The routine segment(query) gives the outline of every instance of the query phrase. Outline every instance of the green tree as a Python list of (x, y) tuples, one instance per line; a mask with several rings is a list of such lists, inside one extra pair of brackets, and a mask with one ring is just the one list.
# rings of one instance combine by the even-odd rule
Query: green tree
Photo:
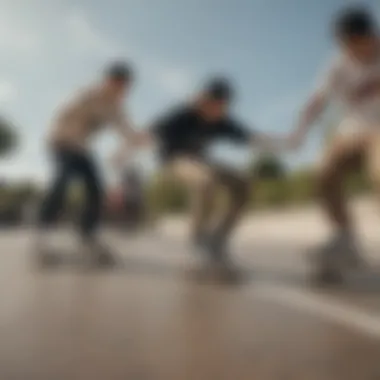
[(295, 204), (300, 203), (308, 202), (316, 198), (318, 193), (317, 188), (317, 182), (316, 175), (315, 171), (311, 168), (304, 168), (296, 171), (291, 174), (288, 179), (288, 201)]
[(14, 150), (17, 145), (17, 135), (15, 131), (14, 125), (4, 118), (0, 116), (0, 156), (4, 156), (10, 153)]
[(177, 179), (173, 176), (167, 173), (163, 174), (160, 173), (152, 177), (149, 182), (146, 195), (148, 200), (148, 204), (152, 209), (153, 214), (159, 215), (165, 212), (179, 212), (183, 211), (187, 208), (189, 201), (188, 189)]
[(285, 165), (282, 160), (277, 157), (273, 155), (262, 155), (253, 163), (252, 168), (252, 173), (255, 178), (269, 180), (267, 179), (274, 180), (282, 180), (286, 177), (287, 173), (287, 169)]

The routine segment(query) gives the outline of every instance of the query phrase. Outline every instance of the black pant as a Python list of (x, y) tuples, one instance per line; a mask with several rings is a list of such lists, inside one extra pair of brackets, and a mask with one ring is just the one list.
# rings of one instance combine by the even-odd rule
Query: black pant
[(97, 168), (91, 157), (87, 153), (63, 148), (53, 150), (56, 163), (56, 174), (45, 199), (42, 205), (39, 223), (41, 227), (47, 227), (56, 221), (64, 203), (68, 187), (72, 179), (79, 179), (83, 181), (85, 192), (85, 202), (80, 224), (81, 233), (84, 238), (91, 238), (93, 235), (99, 223), (101, 211), (103, 195), (102, 186), (98, 173)]

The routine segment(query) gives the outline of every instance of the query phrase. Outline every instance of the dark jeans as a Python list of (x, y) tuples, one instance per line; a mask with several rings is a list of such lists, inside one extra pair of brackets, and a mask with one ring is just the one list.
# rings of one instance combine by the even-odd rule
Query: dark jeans
[(41, 227), (48, 227), (56, 221), (63, 207), (69, 184), (74, 179), (79, 179), (83, 182), (85, 193), (85, 202), (80, 223), (80, 231), (83, 238), (91, 238), (93, 235), (99, 223), (101, 211), (103, 195), (102, 185), (98, 173), (96, 165), (89, 154), (65, 148), (54, 149), (54, 158), (56, 162), (56, 170), (55, 177), (44, 200), (42, 205), (39, 223)]

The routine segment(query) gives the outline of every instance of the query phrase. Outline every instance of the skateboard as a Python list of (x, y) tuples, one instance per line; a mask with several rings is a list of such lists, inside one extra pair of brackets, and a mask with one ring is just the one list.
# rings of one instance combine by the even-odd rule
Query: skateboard
[(42, 251), (34, 252), (34, 258), (36, 267), (42, 269), (55, 269), (67, 267), (76, 267), (99, 268), (104, 268), (102, 269), (111, 268), (120, 265), (120, 260), (116, 255), (108, 253), (103, 253), (95, 256), (86, 255), (80, 252), (67, 250), (60, 248), (52, 248)]

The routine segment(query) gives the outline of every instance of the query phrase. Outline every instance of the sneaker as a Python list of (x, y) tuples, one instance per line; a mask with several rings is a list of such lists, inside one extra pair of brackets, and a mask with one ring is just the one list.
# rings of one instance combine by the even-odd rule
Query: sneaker
[(231, 258), (228, 245), (225, 238), (215, 235), (206, 241), (205, 247), (205, 251), (208, 259), (212, 265), (223, 270), (235, 271), (235, 266)]
[(63, 262), (59, 254), (52, 249), (53, 248), (46, 246), (48, 245), (37, 244), (34, 249), (34, 256), (35, 264), (39, 267), (54, 267), (59, 265)]
[(91, 264), (95, 264), (96, 266), (107, 267), (111, 267), (116, 265), (116, 261), (115, 257), (109, 248), (101, 243), (97, 241), (91, 241), (93, 240), (84, 242), (81, 248), (81, 252), (85, 259), (85, 260), (89, 260)]
[(231, 256), (223, 251), (223, 254), (219, 254), (215, 256), (211, 256), (211, 260), (209, 262), (210, 268), (212, 273), (214, 274), (215, 278), (224, 283), (228, 283), (228, 284), (241, 282), (245, 277), (243, 271), (231, 260)]
[(199, 252), (203, 252), (208, 249), (207, 248), (209, 239), (209, 236), (205, 233), (197, 233), (199, 234), (194, 234), (192, 238), (191, 239), (191, 245), (195, 250)]
[(364, 260), (361, 256), (357, 243), (352, 236), (342, 234), (335, 237), (314, 252), (313, 262), (317, 269), (317, 278), (326, 282), (337, 281), (341, 281), (347, 271), (355, 271), (363, 268), (366, 266)]

